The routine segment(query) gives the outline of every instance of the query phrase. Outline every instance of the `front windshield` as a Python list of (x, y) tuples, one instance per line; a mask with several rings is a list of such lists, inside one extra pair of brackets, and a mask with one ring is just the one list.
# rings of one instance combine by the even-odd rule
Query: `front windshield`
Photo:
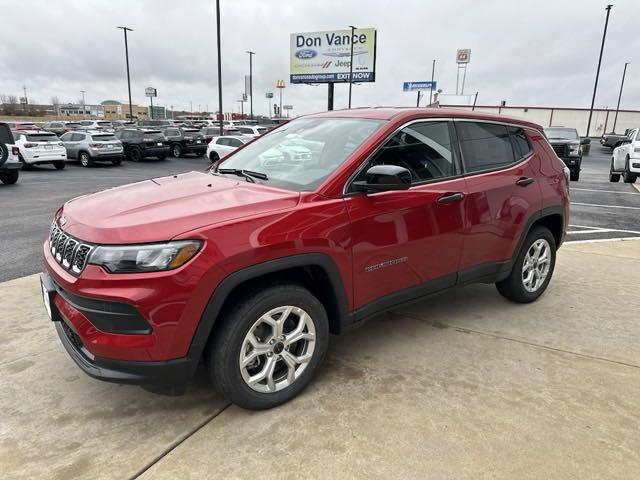
[(544, 131), (548, 139), (555, 139), (578, 140), (579, 138), (576, 130), (571, 128), (548, 128), (543, 130)]
[(379, 120), (336, 118), (302, 118), (290, 122), (274, 131), (266, 134), (230, 156), (218, 166), (222, 169), (236, 169), (257, 172), (267, 175), (268, 180), (255, 180), (268, 185), (298, 191), (311, 191), (316, 189), (331, 173), (337, 169), (354, 150), (358, 147), (384, 122)]

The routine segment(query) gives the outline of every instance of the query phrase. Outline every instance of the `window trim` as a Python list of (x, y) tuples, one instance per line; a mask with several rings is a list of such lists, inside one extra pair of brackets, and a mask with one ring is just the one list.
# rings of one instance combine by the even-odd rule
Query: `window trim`
[[(455, 175), (412, 183), (409, 190), (415, 186), (419, 186), (456, 179), (464, 176), (464, 168), (460, 154), (457, 133), (452, 122), (454, 118), (439, 117), (415, 119), (404, 123), (394, 130), (380, 142), (376, 148), (367, 156), (348, 178), (343, 188), (343, 197), (362, 195), (362, 191), (350, 191), (351, 186), (357, 177), (371, 159), (379, 153), (387, 142), (403, 129), (416, 123), (439, 122), (447, 122), (452, 147), (453, 161), (454, 167), (456, 171)], [(375, 192), (368, 195), (378, 193), (385, 193), (383, 192)]]

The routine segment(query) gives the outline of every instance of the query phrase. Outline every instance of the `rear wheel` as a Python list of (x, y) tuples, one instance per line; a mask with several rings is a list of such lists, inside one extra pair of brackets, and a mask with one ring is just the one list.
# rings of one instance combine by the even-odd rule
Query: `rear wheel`
[(209, 153), (209, 161), (212, 163), (214, 163), (220, 159), (220, 158), (217, 152), (213, 151)]
[(93, 161), (87, 152), (81, 152), (79, 156), (79, 160), (82, 166), (85, 167), (89, 167), (93, 166)]
[(19, 159), (22, 164), (22, 170), (30, 170), (32, 169), (32, 165), (26, 162), (25, 161), (21, 154), (19, 154)]
[(220, 328), (216, 331), (208, 350), (208, 368), (213, 381), (226, 399), (242, 407), (250, 409), (262, 409), (274, 407), (291, 399), (303, 390), (310, 381), (326, 353), (329, 333), (326, 311), (318, 299), (305, 288), (294, 284), (267, 288), (250, 293), (230, 308), (221, 320)]
[(510, 275), (506, 279), (496, 283), (498, 292), (509, 300), (520, 303), (528, 303), (536, 300), (546, 289), (554, 271), (556, 256), (556, 243), (554, 237), (547, 227), (537, 226), (527, 236), (521, 249), (516, 259)]
[(609, 177), (609, 181), (614, 183), (619, 181), (620, 179), (620, 174), (614, 172), (614, 159), (612, 158), (611, 160)]
[(130, 160), (134, 162), (138, 162), (142, 160), (142, 153), (140, 149), (138, 148), (134, 148), (129, 151), (129, 152), (128, 156)]
[(8, 172), (4, 172), (0, 173), (0, 181), (4, 184), (15, 184), (17, 181), (19, 177), (19, 170), (15, 169), (17, 170), (12, 170)]
[(633, 183), (635, 182), (637, 177), (635, 173), (630, 172), (629, 157), (627, 157), (625, 165), (625, 170), (623, 174), (623, 182), (626, 183)]
[(180, 144), (174, 144), (172, 147), (172, 155), (177, 158), (181, 157), (183, 153), (182, 148)]
[(54, 167), (58, 170), (62, 170), (65, 168), (66, 164), (65, 162), (61, 161), (57, 161), (53, 163)]

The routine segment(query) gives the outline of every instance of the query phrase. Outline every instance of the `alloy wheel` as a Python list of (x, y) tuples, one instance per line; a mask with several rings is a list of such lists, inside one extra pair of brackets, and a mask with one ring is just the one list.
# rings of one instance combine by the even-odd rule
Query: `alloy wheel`
[(298, 307), (288, 305), (274, 308), (262, 315), (250, 328), (243, 341), (240, 352), (239, 362), (242, 378), (249, 387), (255, 391), (263, 393), (271, 393), (279, 391), (291, 385), (300, 377), (307, 367), (314, 354), (316, 339), (315, 324), (306, 311)]
[(535, 241), (529, 248), (525, 256), (522, 271), (522, 280), (524, 288), (529, 292), (536, 292), (544, 283), (549, 273), (551, 262), (551, 255), (550, 246), (547, 240), (540, 238)]

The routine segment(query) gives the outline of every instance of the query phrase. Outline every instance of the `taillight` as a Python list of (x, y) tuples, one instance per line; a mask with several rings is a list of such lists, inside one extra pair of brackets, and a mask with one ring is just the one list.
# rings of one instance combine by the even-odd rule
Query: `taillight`
[(62, 142), (58, 142), (57, 145), (62, 146), (63, 146), (63, 143)]
[(37, 144), (29, 143), (25, 143), (24, 146), (26, 148), (33, 148), (38, 146)]
[(12, 154), (16, 156), (20, 155), (19, 154), (19, 148), (14, 146), (13, 148), (12, 146)]
[(89, 146), (92, 148), (101, 148), (102, 146), (102, 144), (98, 143), (91, 143)]

